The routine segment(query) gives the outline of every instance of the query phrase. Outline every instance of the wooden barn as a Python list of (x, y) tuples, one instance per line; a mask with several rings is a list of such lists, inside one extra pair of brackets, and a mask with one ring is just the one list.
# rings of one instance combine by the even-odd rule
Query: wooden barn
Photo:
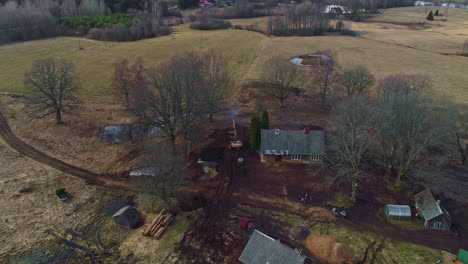
[(419, 215), (423, 218), (426, 229), (438, 230), (443, 231), (449, 231), (452, 224), (452, 220), (449, 214), (441, 204), (440, 200), (436, 200), (429, 188), (419, 193), (414, 196), (416, 210)]
[(324, 139), (324, 132), (321, 130), (311, 130), (307, 129), (299, 130), (261, 129), (261, 147), (260, 149), (262, 162), (277, 161), (283, 161), (309, 163), (320, 163), (325, 152)]

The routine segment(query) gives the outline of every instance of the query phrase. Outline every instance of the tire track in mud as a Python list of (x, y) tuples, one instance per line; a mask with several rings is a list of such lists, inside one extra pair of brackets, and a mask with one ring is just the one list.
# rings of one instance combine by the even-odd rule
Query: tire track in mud
[(12, 131), (11, 128), (0, 111), (0, 137), (12, 148), (21, 154), (41, 163), (73, 176), (83, 179), (88, 183), (110, 188), (112, 188), (128, 190), (128, 182), (123, 177), (119, 177), (119, 175), (105, 174), (100, 174), (89, 171), (64, 162), (50, 156), (45, 153), (38, 150), (17, 137)]

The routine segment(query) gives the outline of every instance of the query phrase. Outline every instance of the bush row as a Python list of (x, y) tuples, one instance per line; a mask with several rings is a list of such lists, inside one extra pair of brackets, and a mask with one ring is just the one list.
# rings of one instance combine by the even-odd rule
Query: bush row
[(88, 32), (92, 28), (103, 28), (115, 24), (119, 24), (124, 25), (128, 27), (133, 24), (133, 18), (125, 14), (115, 14), (107, 16), (92, 16), (70, 17), (64, 17), (59, 19), (60, 24), (71, 28), (76, 29), (80, 27), (84, 27)]
[(149, 28), (148, 25), (138, 24), (134, 24), (129, 27), (120, 24), (116, 24), (102, 29), (94, 28), (89, 31), (88, 37), (95, 40), (124, 42), (125, 41), (133, 41), (141, 39), (154, 37), (159, 36), (167, 35), (171, 34), (172, 30), (170, 27), (160, 26), (152, 28)]
[(231, 22), (220, 19), (205, 19), (207, 20), (193, 22), (189, 25), (191, 29), (202, 30), (209, 30), (226, 29), (231, 27)]

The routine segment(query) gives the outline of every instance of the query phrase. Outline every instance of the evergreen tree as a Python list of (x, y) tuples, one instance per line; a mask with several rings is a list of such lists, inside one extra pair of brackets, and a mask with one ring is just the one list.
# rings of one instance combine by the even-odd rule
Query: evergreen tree
[(261, 122), (261, 129), (269, 129), (269, 113), (267, 111), (263, 111), (262, 113)]
[(427, 17), (427, 20), (432, 21), (434, 20), (434, 15), (432, 11), (430, 11)]
[(258, 150), (260, 147), (260, 119), (257, 117), (253, 117), (251, 120), (251, 124), (249, 133), (250, 135), (250, 145), (251, 149), (256, 150)]
[(436, 10), (434, 14), (434, 16), (439, 16), (439, 10)]

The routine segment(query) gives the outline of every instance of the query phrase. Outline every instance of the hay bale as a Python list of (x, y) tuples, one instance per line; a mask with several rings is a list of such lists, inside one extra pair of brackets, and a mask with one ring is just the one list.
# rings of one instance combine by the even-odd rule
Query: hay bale
[(301, 226), (297, 226), (293, 228), (290, 233), (290, 236), (292, 239), (301, 241), (306, 239), (309, 236), (310, 232), (307, 227)]
[(311, 235), (306, 238), (304, 245), (305, 249), (310, 252), (313, 256), (323, 263), (330, 264), (334, 264), (351, 263), (354, 254), (351, 248), (344, 244), (331, 237), (323, 235)]

